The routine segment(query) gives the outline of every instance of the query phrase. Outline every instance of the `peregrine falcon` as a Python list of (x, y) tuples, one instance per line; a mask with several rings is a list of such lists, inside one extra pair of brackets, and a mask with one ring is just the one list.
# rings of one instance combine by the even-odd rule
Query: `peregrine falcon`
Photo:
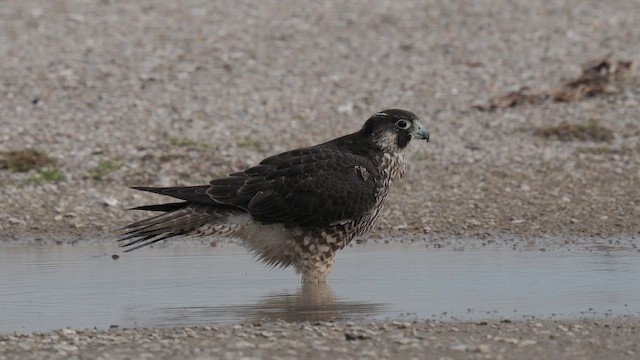
[(162, 214), (122, 227), (121, 247), (131, 251), (177, 235), (215, 235), (241, 239), (244, 246), (269, 265), (285, 267), (292, 266), (301, 275), (304, 283), (323, 283), (333, 268), (336, 252), (371, 229), (379, 215), (392, 184), (404, 175), (406, 149), (412, 138), (429, 140), (429, 132), (414, 113), (396, 108), (376, 113), (367, 120), (359, 131), (321, 144), (289, 151), (266, 158), (257, 165), (210, 181), (209, 185), (182, 187), (133, 187), (137, 189), (177, 198), (181, 202), (142, 206), (133, 209), (158, 211)]

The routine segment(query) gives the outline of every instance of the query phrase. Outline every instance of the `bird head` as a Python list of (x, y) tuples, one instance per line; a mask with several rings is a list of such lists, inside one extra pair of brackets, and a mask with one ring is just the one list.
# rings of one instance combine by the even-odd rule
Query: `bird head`
[(418, 117), (413, 113), (405, 110), (395, 109), (391, 109), (376, 113), (367, 120), (361, 131), (363, 133), (371, 138), (374, 143), (386, 152), (396, 152), (404, 150), (412, 138), (429, 140), (429, 133), (425, 126), (419, 122)]

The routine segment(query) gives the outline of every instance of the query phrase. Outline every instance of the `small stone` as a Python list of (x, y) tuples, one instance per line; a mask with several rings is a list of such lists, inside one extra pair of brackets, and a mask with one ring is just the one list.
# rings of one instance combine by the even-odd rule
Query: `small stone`
[(9, 223), (16, 225), (22, 225), (26, 224), (26, 222), (20, 219), (13, 217), (9, 217), (8, 220)]
[(354, 104), (350, 102), (339, 106), (338, 105), (337, 112), (341, 114), (350, 113), (353, 111)]
[(74, 352), (78, 351), (78, 347), (74, 345), (63, 343), (58, 344), (54, 345), (54, 347), (58, 352), (58, 353), (66, 355), (66, 354), (70, 352)]
[(464, 344), (456, 344), (451, 346), (450, 349), (456, 351), (462, 351), (464, 352), (468, 350), (468, 346)]
[(412, 326), (413, 325), (409, 322), (403, 322), (398, 325), (398, 329), (400, 329), (411, 328)]
[(256, 347), (253, 343), (246, 341), (242, 340), (237, 342), (232, 346), (237, 349), (245, 349), (254, 348)]
[(329, 352), (333, 349), (332, 348), (324, 344), (316, 342), (313, 342), (311, 345), (312, 348), (321, 352)]
[(538, 342), (537, 341), (529, 339), (524, 339), (519, 342), (517, 346), (520, 347), (528, 346), (530, 345), (534, 345)]
[(76, 335), (76, 331), (72, 329), (66, 328), (61, 330), (62, 335), (69, 336)]
[(103, 199), (103, 201), (104, 205), (112, 207), (114, 207), (118, 205), (118, 201), (116, 198), (112, 197), (107, 197)]

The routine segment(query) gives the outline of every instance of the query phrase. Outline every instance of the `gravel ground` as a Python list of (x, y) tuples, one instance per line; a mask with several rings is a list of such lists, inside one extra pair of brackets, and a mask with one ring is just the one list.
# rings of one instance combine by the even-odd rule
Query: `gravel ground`
[(169, 359), (186, 358), (255, 359), (268, 358), (291, 359), (424, 359), (628, 359), (636, 359), (640, 353), (640, 321), (621, 319), (579, 320), (567, 322), (534, 320), (510, 322), (485, 321), (473, 323), (442, 323), (419, 320), (412, 322), (389, 321), (360, 323), (356, 322), (335, 322), (300, 323), (272, 322), (216, 327), (136, 329), (115, 329), (107, 331), (65, 329), (51, 333), (0, 335), (0, 359), (65, 359), (69, 358), (106, 359)]
[[(518, 0), (506, 1), (351, 1), (345, 4), (289, 1), (155, 1), (3, 0), (0, 11), (0, 159), (11, 150), (35, 149), (54, 159), (52, 165), (24, 172), (0, 169), (0, 241), (52, 240), (65, 241), (111, 236), (109, 229), (142, 216), (123, 209), (157, 199), (125, 188), (136, 185), (196, 185), (220, 175), (246, 167), (275, 152), (313, 144), (357, 130), (371, 113), (395, 106), (416, 112), (430, 128), (432, 142), (414, 148), (406, 178), (395, 187), (373, 237), (392, 235), (470, 238), (517, 237), (637, 239), (640, 231), (640, 80), (627, 77), (609, 93), (571, 102), (546, 101), (487, 112), (473, 108), (494, 97), (524, 87), (539, 90), (555, 87), (580, 74), (580, 65), (609, 53), (616, 59), (640, 62), (640, 29), (637, 25), (637, 1)], [(150, 357), (213, 351), (213, 344), (234, 357), (279, 354), (287, 358), (328, 346), (319, 332), (325, 332), (333, 350), (317, 350), (329, 357), (361, 357), (375, 350), (375, 357), (408, 357), (428, 348), (436, 356), (526, 358), (533, 353), (554, 358), (559, 354), (571, 358), (631, 357), (638, 352), (638, 320), (621, 319), (595, 324), (589, 322), (492, 324), (487, 325), (419, 323), (402, 329), (392, 323), (358, 324), (371, 339), (344, 341), (349, 324), (265, 324), (260, 328), (120, 330), (76, 333), (83, 343), (67, 342), (60, 333), (0, 341), (1, 356), (24, 357), (41, 353), (26, 351), (33, 346), (63, 357), (87, 347), (119, 358), (147, 350)], [(536, 136), (536, 131), (565, 123), (585, 125), (592, 119), (613, 132), (611, 141), (563, 141)], [(134, 339), (154, 339), (149, 332), (158, 338), (139, 348)], [(413, 336), (414, 327), (427, 336)], [(270, 336), (250, 334), (261, 331), (274, 334)]]
[[(303, 4), (293, 1), (230, 2), (218, 1), (53, 1), (7, 0), (0, 6), (0, 152), (34, 147), (55, 159), (62, 181), (47, 181), (35, 170), (24, 173), (0, 170), (0, 228), (2, 239), (97, 234), (141, 215), (122, 210), (132, 205), (158, 200), (150, 195), (138, 194), (124, 186), (147, 185), (205, 184), (211, 177), (246, 168), (268, 155), (296, 147), (310, 145), (357, 130), (371, 113), (390, 107), (408, 108), (421, 116), (431, 131), (433, 141), (415, 148), (406, 180), (396, 186), (376, 231), (465, 235), (518, 234), (522, 235), (637, 236), (640, 231), (640, 80), (632, 80), (617, 93), (568, 103), (551, 101), (490, 112), (477, 111), (473, 106), (521, 86), (545, 90), (579, 74), (582, 63), (612, 52), (616, 58), (640, 62), (640, 29), (637, 25), (637, 0), (618, 1), (613, 5), (595, 1), (535, 1), (377, 2), (353, 1), (346, 4)], [(583, 124), (593, 118), (614, 132), (613, 141), (601, 143), (579, 141), (565, 142), (533, 136), (536, 128), (565, 122)]]

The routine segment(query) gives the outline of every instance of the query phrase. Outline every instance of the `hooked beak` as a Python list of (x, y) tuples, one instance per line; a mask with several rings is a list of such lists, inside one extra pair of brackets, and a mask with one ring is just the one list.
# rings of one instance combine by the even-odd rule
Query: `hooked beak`
[(426, 140), (428, 143), (430, 134), (429, 133), (425, 126), (423, 125), (419, 122), (415, 121), (414, 124), (414, 130), (415, 131), (411, 132), (412, 137)]

